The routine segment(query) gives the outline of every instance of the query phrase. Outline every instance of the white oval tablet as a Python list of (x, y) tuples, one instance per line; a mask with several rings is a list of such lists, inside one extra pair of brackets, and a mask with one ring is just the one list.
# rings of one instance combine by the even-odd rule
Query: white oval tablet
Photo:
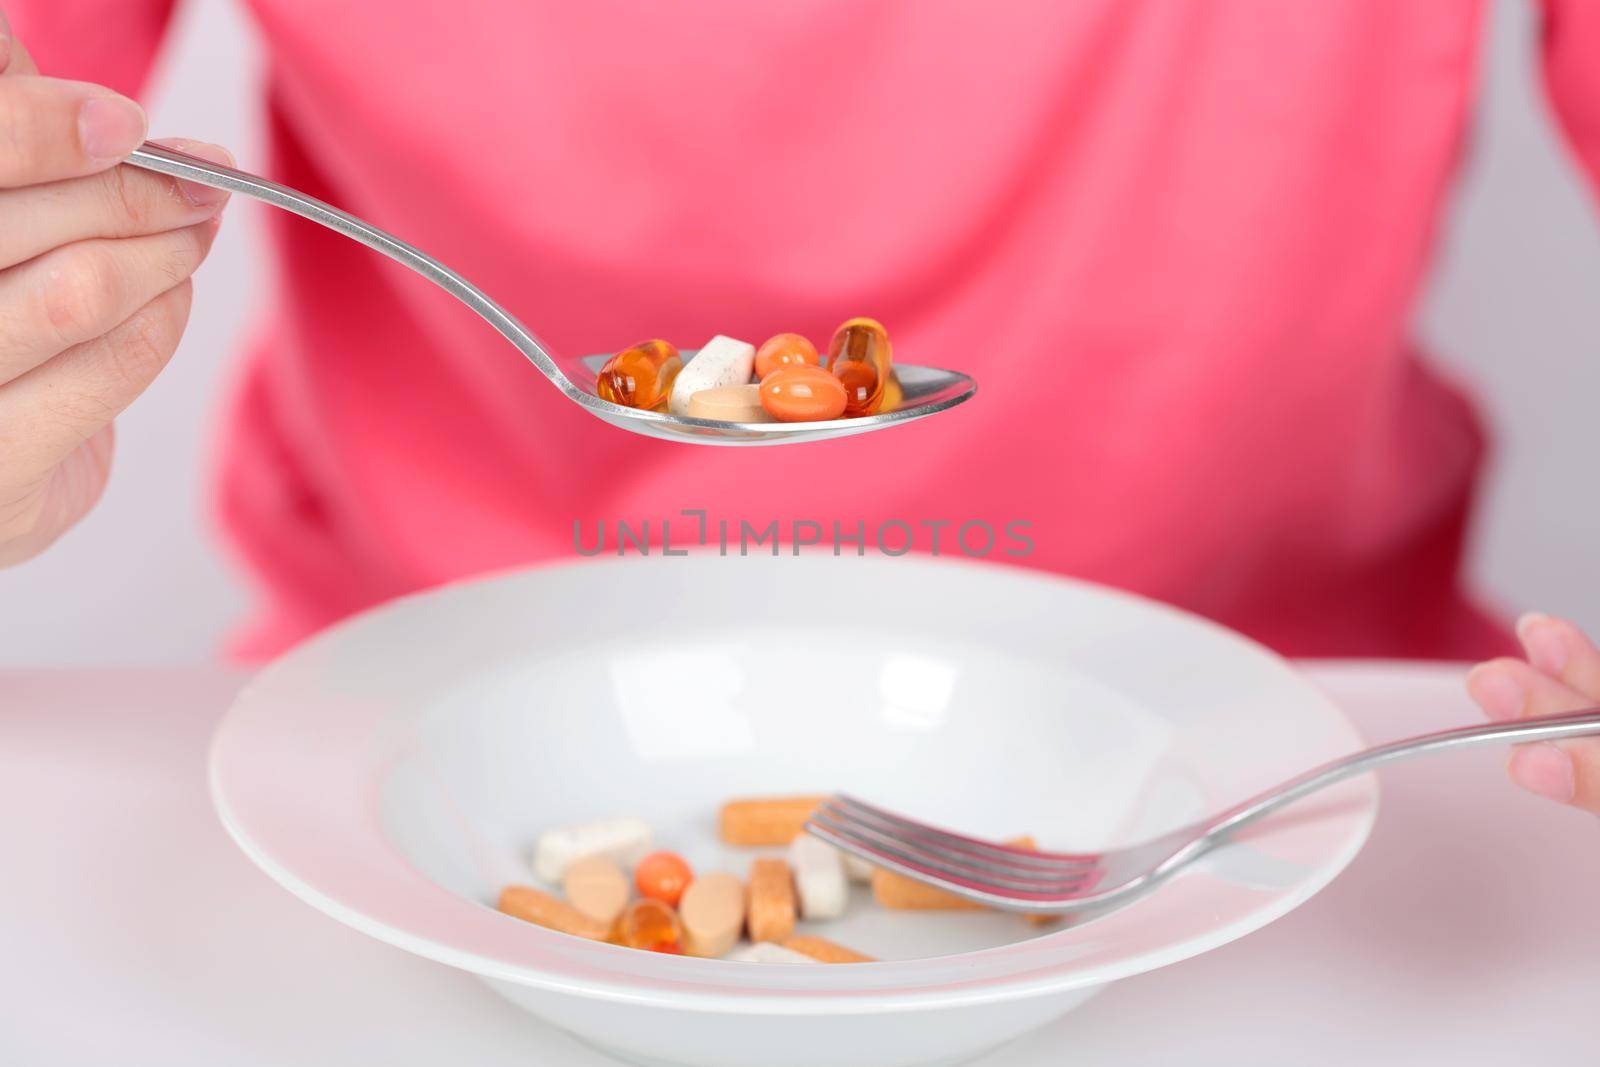
[(651, 827), (641, 819), (626, 817), (600, 820), (549, 830), (539, 836), (535, 849), (534, 866), (536, 876), (548, 883), (559, 883), (569, 867), (578, 860), (593, 855), (604, 855), (625, 866), (632, 866), (649, 851), (652, 838)]
[(687, 417), (691, 400), (696, 392), (733, 385), (749, 384), (753, 371), (755, 349), (753, 345), (721, 334), (710, 340), (690, 359), (684, 364), (673, 385), (669, 406), (671, 414)]

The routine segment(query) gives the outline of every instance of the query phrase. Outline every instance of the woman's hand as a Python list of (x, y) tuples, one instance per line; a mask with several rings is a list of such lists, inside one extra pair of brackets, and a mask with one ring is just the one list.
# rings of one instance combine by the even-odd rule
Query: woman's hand
[[(1467, 684), (1470, 694), (1491, 719), (1502, 720), (1548, 715), (1600, 706), (1600, 649), (1570, 622), (1538, 614), (1526, 614), (1516, 628), (1527, 661), (1507, 657), (1480, 664), (1468, 674)], [(1600, 738), (1586, 738), (1564, 742), (1532, 744), (1516, 747), (1508, 760), (1511, 779), (1531, 791), (1600, 814)]]
[[(113, 418), (147, 387), (172, 356), (186, 323), (191, 301), (190, 276), (209, 251), (218, 227), (225, 194), (117, 164), (143, 140), (147, 123), (138, 105), (101, 86), (41, 77), (0, 13), (0, 567), (35, 555), (83, 516), (99, 497), (109, 472)], [(175, 141), (172, 146), (217, 161), (230, 161), (221, 149)]]

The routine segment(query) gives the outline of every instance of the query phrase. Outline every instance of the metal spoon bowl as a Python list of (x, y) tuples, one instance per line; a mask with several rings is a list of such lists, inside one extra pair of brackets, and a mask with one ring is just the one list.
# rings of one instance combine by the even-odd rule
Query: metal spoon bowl
[(245, 195), (319, 223), (414, 270), (471, 308), (528, 358), (540, 372), (570, 400), (613, 426), (651, 437), (695, 443), (734, 446), (768, 445), (832, 439), (905, 424), (951, 408), (973, 396), (976, 387), (970, 376), (957, 372), (905, 364), (895, 364), (904, 399), (895, 410), (871, 416), (822, 422), (782, 423), (737, 423), (676, 416), (663, 412), (637, 410), (606, 401), (594, 393), (596, 374), (608, 355), (571, 359), (556, 356), (517, 319), (464, 277), (410, 244), (324, 202), (267, 179), (147, 142), (128, 157), (128, 164), (200, 184)]

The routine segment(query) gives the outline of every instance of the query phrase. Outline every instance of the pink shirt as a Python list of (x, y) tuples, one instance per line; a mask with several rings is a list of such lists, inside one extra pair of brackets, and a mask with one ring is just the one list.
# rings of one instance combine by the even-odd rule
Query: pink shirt
[[(380, 599), (473, 573), (574, 554), (573, 522), (656, 521), (696, 507), (716, 518), (858, 524), (939, 519), (961, 522), (1028, 522), (1033, 554), (1013, 562), (1111, 583), (1188, 606), (1296, 654), (1475, 655), (1500, 648), (1501, 634), (1461, 593), (1458, 564), (1484, 438), (1468, 403), (1415, 351), (1409, 326), (1471, 115), (1483, 10), (1467, 0), (948, 2), (511, 2), (458, 5), (252, 0), (269, 56), (270, 158), (243, 161), (403, 235), (475, 280), (563, 353), (606, 352), (657, 335), (691, 348), (719, 331), (754, 341), (791, 329), (819, 340), (856, 313), (883, 319), (902, 359), (968, 370), (981, 392), (958, 412), (904, 429), (818, 446), (734, 451), (661, 443), (614, 431), (566, 402), (486, 325), (416, 276), (316, 226), (276, 213), (270, 220), (275, 287), (224, 419), (216, 470), (221, 525), (260, 584), (259, 609), (238, 649), (259, 656)], [(162, 0), (5, 0), (18, 33), (48, 72), (134, 88), (142, 79), (167, 17)], [(1600, 4), (1545, 0), (1547, 80), (1579, 157), (1600, 169)]]

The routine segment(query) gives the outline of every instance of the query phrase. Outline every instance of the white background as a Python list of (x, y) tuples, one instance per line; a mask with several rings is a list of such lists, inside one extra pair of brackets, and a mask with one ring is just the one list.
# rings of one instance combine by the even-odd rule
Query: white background
[[(1472, 573), (1479, 587), (1509, 611), (1534, 607), (1570, 615), (1600, 633), (1600, 279), (1600, 215), (1560, 143), (1537, 82), (1535, 23), (1529, 0), (1496, 0), (1475, 137), (1418, 328), (1431, 347), (1479, 396), (1499, 438), (1473, 545)], [(261, 284), (258, 206), (236, 200), (213, 255), (197, 280), (197, 302), (188, 335), (171, 369), (119, 423), (119, 450), (111, 488), (92, 517), (37, 560), (0, 573), (0, 666), (183, 663), (209, 659), (247, 602), (238, 574), (222, 561), (204, 516), (205, 445), (220, 410), (216, 402)], [(230, 0), (186, 0), (153, 86), (152, 115), (155, 135), (194, 137), (228, 144), (246, 165), (259, 158), (259, 111), (252, 98), (259, 65), (244, 14)]]

